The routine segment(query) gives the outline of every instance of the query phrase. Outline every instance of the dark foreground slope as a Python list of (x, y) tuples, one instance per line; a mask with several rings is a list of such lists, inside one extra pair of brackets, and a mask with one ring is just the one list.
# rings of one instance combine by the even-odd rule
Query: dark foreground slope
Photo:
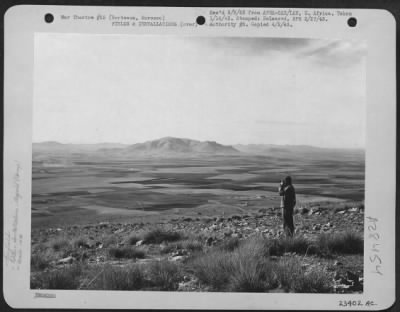
[(115, 223), (103, 222), (96, 224), (34, 230), (32, 236), (31, 287), (45, 289), (159, 290), (170, 291), (202, 291), (322, 293), (363, 292), (363, 204), (342, 204), (333, 207), (328, 204), (320, 204), (297, 210), (295, 216), (296, 234), (293, 239), (285, 238), (282, 232), (279, 209), (263, 209), (256, 213), (209, 217), (184, 217), (160, 223)]

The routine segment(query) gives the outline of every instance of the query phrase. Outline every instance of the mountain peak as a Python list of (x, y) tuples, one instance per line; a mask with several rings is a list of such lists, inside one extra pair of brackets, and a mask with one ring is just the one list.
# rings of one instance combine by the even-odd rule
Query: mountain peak
[(220, 144), (214, 141), (201, 141), (184, 138), (180, 138), (167, 136), (159, 139), (148, 141), (141, 143), (134, 144), (130, 146), (126, 149), (129, 153), (150, 154), (158, 155), (173, 154), (236, 154), (240, 152), (231, 146), (225, 145)]

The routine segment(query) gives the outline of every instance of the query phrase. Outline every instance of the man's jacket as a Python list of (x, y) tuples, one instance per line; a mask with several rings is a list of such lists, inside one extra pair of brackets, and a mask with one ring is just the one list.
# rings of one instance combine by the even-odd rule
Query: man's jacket
[(296, 204), (296, 199), (295, 190), (293, 186), (291, 185), (289, 185), (285, 187), (280, 187), (279, 192), (280, 196), (282, 196), (282, 200), (283, 206), (284, 209), (292, 212), (294, 207)]

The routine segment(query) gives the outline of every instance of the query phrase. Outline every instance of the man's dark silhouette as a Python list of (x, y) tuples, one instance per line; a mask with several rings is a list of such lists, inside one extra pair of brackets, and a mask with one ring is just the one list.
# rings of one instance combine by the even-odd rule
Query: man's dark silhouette
[(283, 225), (285, 233), (289, 236), (293, 236), (294, 232), (293, 213), (294, 207), (296, 204), (296, 197), (295, 190), (292, 184), (292, 180), (290, 176), (287, 176), (281, 183), (279, 189), (279, 195), (282, 196), (281, 203), (281, 208), (283, 208)]

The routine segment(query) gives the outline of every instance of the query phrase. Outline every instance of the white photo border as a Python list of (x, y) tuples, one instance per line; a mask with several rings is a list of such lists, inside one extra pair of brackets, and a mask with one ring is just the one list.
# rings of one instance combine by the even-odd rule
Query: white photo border
[[(120, 308), (153, 309), (275, 309), (340, 310), (340, 301), (354, 300), (362, 302), (363, 306), (346, 307), (355, 310), (381, 310), (389, 307), (395, 302), (395, 210), (396, 188), (396, 43), (395, 39), (396, 23), (392, 14), (386, 10), (364, 9), (346, 9), (358, 20), (357, 27), (348, 27), (346, 16), (336, 16), (325, 23), (300, 23), (292, 28), (231, 28), (202, 26), (194, 28), (158, 27), (126, 28), (111, 27), (109, 23), (99, 23), (82, 20), (73, 20), (48, 24), (44, 22), (44, 15), (51, 12), (56, 18), (62, 14), (69, 15), (79, 14), (84, 15), (110, 14), (121, 15), (163, 15), (170, 20), (193, 22), (199, 14), (209, 18), (209, 8), (132, 7), (56, 6), (23, 5), (11, 7), (5, 14), (4, 53), (4, 200), (3, 290), (6, 303), (15, 308), (90, 308), (101, 309)], [(239, 36), (349, 40), (363, 40), (367, 41), (366, 96), (367, 108), (365, 197), (364, 290), (362, 294), (209, 293), (133, 291), (43, 290), (30, 289), (31, 182), (32, 168), (32, 116), (34, 53), (34, 35), (41, 32), (52, 33), (122, 34), (184, 35), (195, 36)], [(364, 306), (367, 301), (374, 301), (374, 306)], [(328, 12), (338, 9), (319, 9)]]

